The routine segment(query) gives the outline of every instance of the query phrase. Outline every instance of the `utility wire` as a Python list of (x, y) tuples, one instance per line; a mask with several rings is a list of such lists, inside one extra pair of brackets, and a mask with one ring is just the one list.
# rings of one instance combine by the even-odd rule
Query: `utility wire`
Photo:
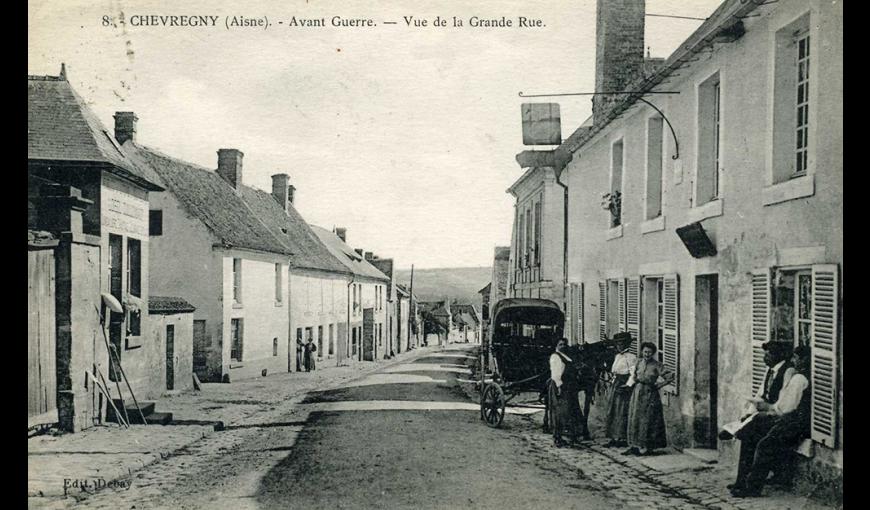
[(709, 18), (704, 18), (692, 17), (672, 15), (658, 14), (654, 14), (648, 13), (644, 16), (670, 18), (681, 19), (692, 20), (705, 21)]

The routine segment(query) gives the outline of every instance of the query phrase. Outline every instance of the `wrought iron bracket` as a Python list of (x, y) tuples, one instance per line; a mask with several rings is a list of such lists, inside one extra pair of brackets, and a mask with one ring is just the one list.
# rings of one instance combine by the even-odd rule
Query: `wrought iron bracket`
[(657, 107), (653, 104), (641, 97), (636, 98), (649, 106), (655, 110), (664, 120), (667, 124), (672, 134), (674, 140), (675, 146), (675, 153), (672, 157), (673, 161), (679, 159), (679, 144), (677, 136), (674, 129), (665, 114)]

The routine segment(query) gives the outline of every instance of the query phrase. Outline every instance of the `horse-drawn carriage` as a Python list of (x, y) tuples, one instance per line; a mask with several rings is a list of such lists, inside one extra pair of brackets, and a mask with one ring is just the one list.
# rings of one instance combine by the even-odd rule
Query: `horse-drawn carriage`
[[(491, 380), (487, 380), (487, 370), (481, 370), (481, 417), (490, 427), (499, 427), (503, 421), (506, 407), (512, 400), (524, 393), (536, 394), (534, 401), (516, 405), (543, 404), (545, 409), (544, 426), (547, 430), (551, 413), (548, 387), (550, 380), (549, 356), (554, 352), (556, 344), (563, 336), (564, 314), (558, 305), (550, 300), (526, 298), (508, 298), (500, 300), (493, 308), (492, 323), (488, 345), (491, 364)], [(609, 378), (609, 369), (617, 350), (612, 341), (594, 343), (569, 347), (567, 353), (574, 361), (568, 369), (577, 371), (582, 390), (585, 394), (584, 419), (588, 414), (596, 388), (600, 390)]]

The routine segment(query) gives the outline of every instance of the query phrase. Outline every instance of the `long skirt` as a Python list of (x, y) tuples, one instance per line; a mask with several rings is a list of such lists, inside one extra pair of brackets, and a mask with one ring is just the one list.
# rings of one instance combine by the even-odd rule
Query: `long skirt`
[(606, 437), (615, 440), (619, 440), (623, 441), (627, 439), (627, 430), (629, 407), (632, 393), (631, 389), (623, 388), (629, 377), (629, 374), (616, 374), (609, 391), (608, 402), (608, 410), (606, 420)]
[(548, 388), (549, 392), (550, 407), (552, 410), (551, 423), (554, 439), (560, 440), (563, 432), (567, 432), (570, 440), (578, 440), (581, 432), (582, 418), (582, 412), (579, 407), (579, 394), (576, 388), (569, 385), (563, 385), (560, 396), (556, 396), (556, 385), (551, 381)]
[(627, 434), (627, 440), (630, 446), (648, 449), (662, 448), (667, 446), (663, 409), (658, 389), (651, 384), (637, 383), (634, 388), (629, 406)]

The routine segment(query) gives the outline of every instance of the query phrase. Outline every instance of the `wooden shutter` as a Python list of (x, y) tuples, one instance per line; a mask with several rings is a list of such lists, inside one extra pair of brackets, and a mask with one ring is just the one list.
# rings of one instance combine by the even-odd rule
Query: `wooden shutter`
[(577, 294), (574, 301), (575, 301), (577, 309), (577, 314), (574, 328), (577, 333), (577, 342), (581, 344), (585, 343), (584, 330), (584, 284), (580, 282), (577, 286)]
[(607, 302), (607, 281), (599, 281), (599, 336), (600, 340), (607, 340), (607, 327), (606, 320), (607, 316), (606, 312)]
[(825, 264), (812, 266), (811, 314), (812, 314), (811, 337), (812, 362), (811, 360), (812, 439), (830, 448), (835, 448), (836, 443), (838, 403), (838, 281), (838, 266)]
[(640, 277), (627, 278), (626, 287), (626, 329), (632, 336), (631, 352), (638, 353), (640, 338), (640, 318), (641, 314), (640, 299)]
[(577, 289), (578, 285), (575, 283), (570, 283), (568, 289), (568, 319), (566, 327), (570, 327), (570, 339), (572, 344), (576, 345), (579, 341), (577, 337), (576, 330), (577, 315), (576, 302)]
[(618, 302), (617, 306), (618, 310), (618, 324), (619, 332), (623, 332), (627, 331), (626, 304), (626, 280), (622, 278), (618, 280)]
[(663, 359), (665, 368), (674, 374), (673, 386), (674, 394), (678, 394), (678, 388), (680, 375), (679, 370), (679, 289), (678, 274), (664, 275), (663, 322), (663, 334), (664, 338)]
[(767, 369), (764, 358), (763, 344), (769, 340), (770, 334), (771, 277), (769, 268), (755, 269), (752, 274), (751, 289), (751, 379), (752, 395), (756, 394), (763, 383)]

